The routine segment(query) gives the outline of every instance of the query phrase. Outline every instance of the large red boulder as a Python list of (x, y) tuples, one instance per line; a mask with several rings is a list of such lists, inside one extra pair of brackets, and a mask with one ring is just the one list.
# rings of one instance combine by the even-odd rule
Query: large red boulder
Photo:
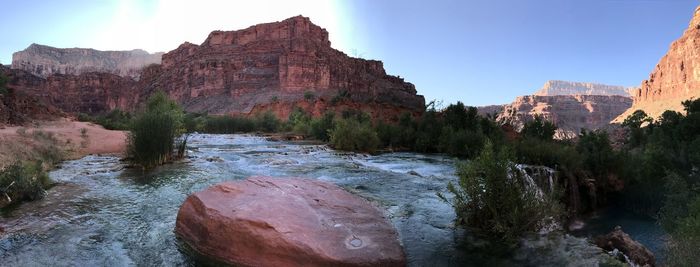
[(203, 255), (218, 261), (238, 266), (405, 266), (406, 260), (395, 229), (374, 206), (362, 198), (355, 196), (332, 184), (320, 181), (300, 178), (251, 177), (246, 180), (221, 183), (189, 196), (179, 210), (175, 230), (178, 236), (194, 250)]

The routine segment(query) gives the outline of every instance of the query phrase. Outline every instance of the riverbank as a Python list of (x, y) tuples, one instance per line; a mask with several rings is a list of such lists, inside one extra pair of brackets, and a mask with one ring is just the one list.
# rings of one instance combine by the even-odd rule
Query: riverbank
[(7, 126), (0, 129), (0, 169), (18, 160), (34, 160), (43, 158), (42, 153), (48, 152), (56, 155), (50, 155), (61, 157), (56, 160), (63, 160), (78, 159), (91, 154), (108, 154), (121, 156), (125, 154), (127, 131), (108, 130), (99, 125), (87, 122), (74, 121), (67, 119), (62, 119), (55, 121), (45, 121), (23, 126)]

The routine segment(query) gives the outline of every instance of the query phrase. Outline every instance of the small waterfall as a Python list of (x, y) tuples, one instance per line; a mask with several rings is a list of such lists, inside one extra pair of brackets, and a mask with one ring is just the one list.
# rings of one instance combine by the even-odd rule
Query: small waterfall
[(539, 198), (544, 198), (545, 194), (550, 194), (554, 192), (555, 188), (554, 179), (556, 172), (554, 169), (544, 166), (540, 166), (521, 164), (516, 164), (515, 167), (520, 173), (524, 179), (525, 185), (528, 189), (534, 190)]

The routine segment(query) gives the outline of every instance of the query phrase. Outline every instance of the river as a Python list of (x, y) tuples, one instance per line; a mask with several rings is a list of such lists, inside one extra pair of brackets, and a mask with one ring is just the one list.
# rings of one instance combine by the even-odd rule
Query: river
[(445, 192), (448, 181), (455, 181), (455, 159), (446, 156), (411, 153), (388, 153), (375, 156), (334, 151), (325, 146), (300, 142), (271, 142), (261, 137), (246, 135), (192, 135), (188, 145), (189, 155), (186, 160), (162, 166), (145, 175), (139, 170), (126, 168), (119, 158), (108, 156), (92, 156), (65, 162), (49, 176), (57, 183), (43, 200), (25, 203), (2, 213), (0, 224), (8, 233), (0, 238), (0, 266), (193, 266), (198, 264), (197, 260), (181, 251), (173, 231), (177, 212), (187, 195), (223, 181), (244, 179), (252, 175), (260, 175), (313, 178), (334, 183), (371, 201), (384, 210), (397, 229), (410, 266), (521, 265), (553, 266), (574, 265), (595, 265), (606, 257), (585, 239), (561, 233), (528, 238), (519, 250), (506, 256), (493, 256), (485, 252), (476, 240), (463, 230), (453, 228), (454, 213), (451, 207), (436, 196), (436, 192)]

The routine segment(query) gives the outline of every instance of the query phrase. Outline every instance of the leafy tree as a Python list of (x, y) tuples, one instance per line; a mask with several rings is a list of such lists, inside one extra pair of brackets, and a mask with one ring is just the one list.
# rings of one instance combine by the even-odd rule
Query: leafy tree
[(552, 140), (554, 135), (557, 128), (552, 122), (545, 120), (540, 116), (535, 116), (534, 120), (530, 121), (526, 123), (521, 131), (521, 133), (523, 136), (536, 138), (542, 140)]
[(364, 152), (372, 153), (376, 150), (380, 142), (377, 134), (368, 122), (364, 122), (352, 119), (343, 119), (336, 121), (334, 128), (329, 132), (330, 140), (330, 144), (335, 148), (341, 150)]
[(8, 89), (7, 89), (6, 85), (8, 81), (8, 79), (4, 74), (0, 74), (0, 95), (3, 95), (8, 93)]

